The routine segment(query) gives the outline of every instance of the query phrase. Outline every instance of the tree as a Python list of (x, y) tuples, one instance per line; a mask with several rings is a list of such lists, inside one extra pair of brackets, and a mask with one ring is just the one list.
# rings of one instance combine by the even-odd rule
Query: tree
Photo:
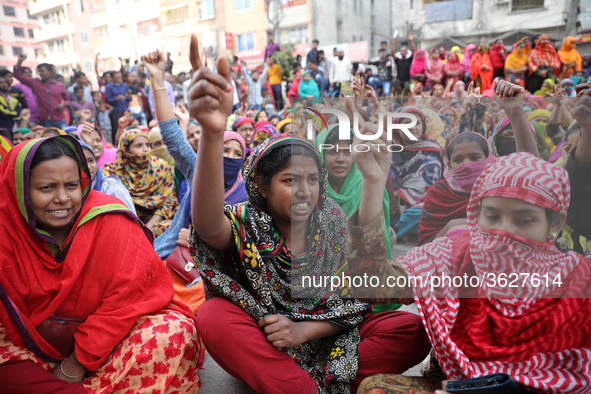
[(286, 79), (290, 76), (290, 72), (292, 68), (293, 64), (296, 60), (296, 56), (294, 54), (295, 43), (287, 43), (282, 45), (282, 50), (275, 52), (271, 57), (279, 64), (282, 69), (282, 79)]

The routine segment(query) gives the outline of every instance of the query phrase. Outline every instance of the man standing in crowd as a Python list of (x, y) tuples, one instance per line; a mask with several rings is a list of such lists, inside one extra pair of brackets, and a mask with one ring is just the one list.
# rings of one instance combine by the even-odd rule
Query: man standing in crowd
[(165, 69), (166, 72), (172, 73), (173, 65), (174, 64), (172, 60), (171, 61), (171, 56), (170, 52), (167, 52), (167, 59)]
[(14, 68), (14, 76), (22, 83), (32, 89), (37, 98), (38, 106), (38, 119), (41, 125), (45, 127), (56, 127), (63, 129), (67, 127), (67, 123), (65, 117), (64, 109), (70, 106), (70, 98), (63, 83), (54, 82), (54, 66), (50, 64), (44, 63), (38, 65), (37, 69), (40, 79), (26, 77), (22, 72), (21, 68), (22, 62), (28, 57), (25, 55), (19, 55), (17, 64)]
[(318, 66), (317, 62), (313, 59), (309, 61), (309, 70), (313, 78), (317, 82), (320, 92), (328, 90), (328, 83), (326, 79), (326, 71), (322, 67)]
[(124, 114), (128, 107), (131, 100), (131, 93), (127, 84), (123, 83), (122, 78), (122, 74), (116, 71), (113, 75), (113, 82), (109, 83), (105, 89), (105, 99), (107, 103), (111, 105), (113, 109), (110, 114), (112, 130), (112, 141), (116, 146), (116, 135), (118, 128), (118, 121)]
[[(37, 111), (37, 99), (33, 91), (30, 87), (23, 84), (20, 81), (12, 86), (23, 91), (24, 93), (28, 108), (30, 112), (30, 122), (35, 124), (38, 122)], [(21, 72), (25, 77), (32, 78), (32, 70), (28, 67), (21, 67)], [(8, 78), (13, 78), (12, 74), (8, 75), (7, 73)]]
[(328, 81), (329, 77), (328, 78), (328, 74), (330, 70), (330, 65), (331, 65), (330, 61), (326, 56), (324, 51), (319, 49), (318, 54), (318, 63), (317, 63), (320, 68), (324, 70), (323, 78)]
[(242, 61), (242, 71), (248, 86), (248, 97), (249, 109), (258, 110), (262, 108), (263, 99), (262, 94), (262, 86), (265, 82), (268, 70), (267, 62), (265, 62), (263, 71), (262, 75), (259, 75), (259, 72), (255, 70), (251, 72), (247, 67), (246, 62)]
[(274, 42), (274, 35), (271, 31), (267, 33), (268, 39), (268, 44), (266, 45), (265, 52), (265, 58), (264, 56), (265, 62), (267, 58), (272, 56), (276, 51), (280, 51), (280, 48), (278, 44)]
[(10, 87), (5, 77), (0, 77), (0, 129), (5, 131), (0, 134), (12, 141), (13, 133), (21, 118), (20, 117), (22, 107), (18, 100), (10, 95)]
[(86, 74), (80, 71), (74, 72), (74, 77), (75, 83), (67, 89), (68, 92), (72, 101), (78, 100), (77, 99), (74, 91), (76, 87), (82, 87), (84, 91), (84, 101), (89, 102), (87, 103), (92, 103), (92, 96), (91, 91), (88, 85), (90, 84)]
[[(408, 41), (402, 41), (400, 51), (395, 53), (394, 60), (397, 70), (397, 77), (394, 82), (394, 86), (396, 93), (402, 93), (404, 89), (408, 93), (410, 84), (410, 70), (416, 48), (414, 41), (414, 33), (410, 32), (408, 35)], [(395, 39), (392, 39), (392, 49), (394, 52)], [(411, 50), (409, 50), (409, 42), (411, 46)]]
[(349, 58), (344, 56), (344, 49), (341, 47), (337, 47), (336, 50), (337, 55), (331, 62), (331, 66), (329, 74), (329, 78), (330, 86), (335, 92), (335, 96), (338, 96), (340, 94), (341, 84), (351, 80), (351, 74), (352, 66), (351, 62)]
[(392, 82), (392, 63), (388, 56), (386, 48), (380, 48), (379, 53), (379, 60), (377, 61), (367, 63), (371, 65), (377, 66), (378, 70), (378, 76), (369, 78), (368, 82), (377, 93), (381, 87), (383, 96), (388, 97), (390, 93)]
[(268, 73), (268, 79), (271, 86), (272, 92), (276, 106), (277, 111), (283, 109), (282, 79), (282, 68), (278, 65), (273, 57), (267, 57)]
[(142, 105), (141, 95), (141, 91), (137, 83), (138, 78), (136, 72), (126, 72), (124, 79), (126, 84), (129, 88), (131, 99), (129, 103), (129, 110), (133, 118), (137, 119), (140, 125), (147, 126), (147, 122), (146, 115), (143, 110)]
[(312, 43), (312, 49), (308, 52), (306, 62), (306, 68), (309, 68), (309, 64), (311, 60), (314, 60), (317, 65), (319, 60), (318, 57), (318, 52), (319, 40), (315, 39), (314, 39)]

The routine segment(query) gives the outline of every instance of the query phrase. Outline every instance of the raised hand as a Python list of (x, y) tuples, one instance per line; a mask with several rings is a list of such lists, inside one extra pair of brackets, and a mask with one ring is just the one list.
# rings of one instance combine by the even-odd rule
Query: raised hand
[(83, 120), (83, 122), (90, 122), (92, 119), (93, 115), (93, 111), (89, 109), (85, 108), (86, 109), (80, 110), (81, 114), (80, 114)]
[(496, 103), (507, 113), (509, 111), (518, 109), (523, 111), (522, 106), (525, 95), (525, 91), (523, 87), (506, 81), (497, 79), (493, 83), (493, 91)]
[(29, 122), (30, 118), (30, 110), (28, 109), (22, 109), (22, 110), (20, 114), (22, 121)]
[(352, 88), (354, 95), (354, 97), (362, 97), (363, 95), (364, 88), (365, 82), (360, 71), (358, 71), (356, 75), (353, 77)]
[(27, 55), (26, 54), (22, 54), (18, 56), (18, 62), (21, 63), (27, 59)]
[(576, 86), (576, 90), (577, 96), (574, 108), (572, 112), (573, 117), (582, 127), (584, 132), (589, 133), (591, 130), (591, 83), (584, 83)]
[(190, 119), (190, 115), (186, 108), (185, 108), (183, 104), (181, 104), (177, 106), (172, 106), (172, 110), (176, 117), (178, 121), (183, 122), (183, 121), (188, 123)]
[(199, 46), (197, 36), (192, 33), (190, 48), (190, 60), (194, 71), (188, 96), (189, 102), (189, 112), (202, 125), (202, 133), (223, 133), (225, 129), (227, 118), (231, 112), (233, 104), (231, 78), (231, 71), (227, 60), (225, 56), (220, 56), (216, 62), (217, 74), (205, 67), (203, 65), (199, 52)]
[(474, 82), (472, 81), (469, 85), (467, 91), (468, 95), (463, 101), (462, 105), (466, 113), (467, 113), (478, 105), (480, 101), (480, 88), (474, 88)]
[(83, 141), (88, 144), (92, 146), (92, 143), (95, 129), (93, 124), (89, 122), (83, 122), (83, 127), (80, 133), (80, 136)]
[(552, 89), (552, 93), (548, 92), (545, 92), (545, 99), (550, 102), (559, 106), (563, 104), (564, 94), (564, 89), (561, 88), (559, 83), (555, 83)]
[(151, 52), (144, 56), (144, 64), (151, 78), (151, 79), (158, 78), (163, 79), (166, 65), (166, 60), (163, 55), (162, 51), (158, 50)]
[(413, 41), (414, 39), (414, 32), (411, 31), (408, 35), (408, 37), (407, 35), (409, 41)]

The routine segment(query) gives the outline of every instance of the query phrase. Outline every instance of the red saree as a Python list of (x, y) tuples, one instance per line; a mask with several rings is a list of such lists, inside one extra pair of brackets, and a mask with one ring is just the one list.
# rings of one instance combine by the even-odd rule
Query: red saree
[(29, 178), (32, 160), (38, 148), (44, 140), (38, 139), (23, 143), (11, 150), (0, 167), (0, 237), (3, 241), (0, 250), (0, 283), (14, 310), (7, 310), (4, 303), (0, 303), (0, 331), (4, 330), (12, 345), (0, 347), (0, 364), (24, 358), (18, 356), (28, 353), (27, 359), (32, 359), (31, 351), (39, 358), (36, 362), (56, 363), (64, 358), (38, 334), (35, 328), (51, 315), (87, 318), (75, 335), (75, 350), (77, 358), (89, 371), (99, 370), (111, 353), (132, 330), (140, 318), (158, 313), (168, 315), (174, 311), (177, 320), (181, 320), (182, 335), (194, 328), (194, 318), (183, 304), (178, 307), (170, 304), (173, 298), (172, 282), (165, 267), (152, 247), (150, 233), (119, 199), (91, 190), (88, 172), (81, 148), (72, 137), (52, 137), (61, 139), (72, 148), (78, 157), (83, 197), (81, 209), (61, 250), (49, 234), (37, 228), (29, 197)]
[(424, 201), (423, 211), (419, 225), (418, 237), (419, 235), (418, 247), (432, 241), (437, 234), (447, 225), (449, 221), (455, 219), (466, 218), (466, 209), (470, 198), (470, 194), (461, 192), (457, 192), (453, 190), (445, 179), (434, 184), (429, 188)]
[[(494, 72), (491, 60), (487, 53), (481, 54), (477, 52), (472, 57), (470, 63), (470, 76), (472, 81), (475, 81), (475, 87), (477, 87), (476, 82), (477, 78), (480, 77), (480, 91), (483, 92), (491, 88), (492, 86), (492, 81)], [(488, 70), (483, 70), (482, 68), (484, 65), (488, 66)]]

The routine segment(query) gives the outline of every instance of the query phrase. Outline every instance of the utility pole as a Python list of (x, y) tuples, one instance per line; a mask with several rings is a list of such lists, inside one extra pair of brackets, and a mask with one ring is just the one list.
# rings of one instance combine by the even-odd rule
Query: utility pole
[(139, 62), (140, 57), (139, 57), (136, 44), (135, 35), (131, 28), (130, 18), (128, 13), (126, 4), (126, 0), (122, 1), (128, 27), (134, 48), (134, 51), (136, 56), (136, 60)]
[(275, 42), (278, 43), (280, 42), (280, 23), (283, 18), (283, 10), (280, 1), (282, 0), (267, 0), (267, 18), (269, 22), (272, 26), (272, 31), (274, 32)]
[(565, 36), (575, 36), (576, 32), (577, 14), (579, 4), (579, 0), (571, 0), (570, 8), (569, 13), (567, 20), (565, 32)]

